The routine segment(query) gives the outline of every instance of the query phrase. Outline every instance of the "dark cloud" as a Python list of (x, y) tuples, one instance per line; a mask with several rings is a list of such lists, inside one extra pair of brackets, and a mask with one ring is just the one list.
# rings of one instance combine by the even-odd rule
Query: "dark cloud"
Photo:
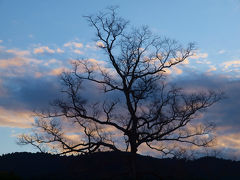
[[(49, 104), (49, 102), (61, 96), (60, 91), (60, 81), (59, 77), (55, 76), (45, 76), (40, 78), (36, 78), (33, 76), (28, 76), (27, 75), (20, 77), (4, 77), (2, 84), (2, 88), (8, 93), (6, 95), (0, 96), (0, 106), (11, 109), (25, 109), (29, 110), (36, 109), (42, 109), (46, 108)], [(206, 89), (219, 90), (224, 92), (226, 97), (219, 102), (212, 106), (204, 115), (204, 119), (215, 122), (217, 126), (221, 127), (226, 126), (232, 127), (232, 131), (237, 131), (240, 126), (240, 112), (237, 107), (240, 107), (240, 90), (240, 80), (230, 80), (224, 77), (220, 76), (194, 75), (194, 76), (185, 77), (181, 79), (175, 79), (174, 83), (178, 86), (182, 87), (187, 90), (194, 89)], [(91, 87), (87, 87), (87, 84), (84, 84), (83, 91), (89, 92), (90, 90), (95, 92), (90, 93), (95, 95), (99, 92), (95, 88)], [(84, 93), (85, 98), (91, 98), (88, 93)]]
[(225, 133), (229, 133), (238, 132), (240, 127), (240, 113), (239, 109), (240, 105), (240, 80), (231, 80), (223, 76), (217, 76), (199, 75), (195, 75), (197, 76), (192, 76), (188, 78), (187, 77), (181, 80), (177, 79), (177, 84), (187, 90), (190, 89), (207, 89), (224, 92), (224, 97), (222, 100), (211, 107), (209, 109), (204, 115), (204, 119), (207, 120), (211, 121), (216, 123), (217, 127), (227, 127), (228, 130), (223, 132), (219, 131), (220, 134)]
[(22, 109), (27, 110), (42, 109), (47, 108), (48, 105), (50, 101), (52, 101), (58, 97), (59, 97), (60, 89), (59, 79), (57, 77), (53, 76), (49, 76), (41, 78), (35, 78), (31, 76), (25, 76), (21, 77), (5, 77), (5, 78), (2, 84), (7, 94), (0, 97), (0, 106), (1, 106), (7, 109)]

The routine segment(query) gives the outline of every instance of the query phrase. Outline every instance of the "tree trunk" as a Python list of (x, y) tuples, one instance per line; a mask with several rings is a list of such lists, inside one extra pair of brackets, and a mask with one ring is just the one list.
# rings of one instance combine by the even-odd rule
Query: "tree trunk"
[(132, 153), (131, 151), (131, 178), (135, 180), (137, 179), (136, 163), (136, 153)]
[(136, 180), (137, 178), (137, 173), (136, 162), (136, 158), (137, 148), (134, 142), (132, 145), (131, 143), (131, 152), (130, 157), (131, 169), (130, 174), (132, 179)]
[(137, 147), (138, 149), (137, 143), (137, 139), (138, 139), (136, 130), (137, 128), (137, 119), (135, 118), (131, 118), (133, 119), (133, 123), (131, 133), (129, 137), (131, 149), (131, 158), (130, 156), (131, 160), (131, 178), (135, 180), (137, 179), (137, 174), (136, 159)]

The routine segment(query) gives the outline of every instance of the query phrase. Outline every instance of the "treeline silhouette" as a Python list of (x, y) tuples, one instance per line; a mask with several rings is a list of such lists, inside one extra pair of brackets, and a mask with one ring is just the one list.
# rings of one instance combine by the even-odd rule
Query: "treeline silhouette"
[[(42, 153), (32, 153), (22, 152), (20, 153), (13, 153), (0, 156), (0, 179), (85, 179), (129, 179), (130, 157), (130, 153), (116, 152), (100, 152), (87, 155), (71, 156), (61, 156)], [(198, 180), (209, 179), (240, 179), (240, 162), (236, 161), (214, 158), (216, 157), (204, 157), (196, 160), (174, 159), (159, 159), (147, 156), (137, 155), (137, 179), (159, 179), (168, 180), (193, 179)]]

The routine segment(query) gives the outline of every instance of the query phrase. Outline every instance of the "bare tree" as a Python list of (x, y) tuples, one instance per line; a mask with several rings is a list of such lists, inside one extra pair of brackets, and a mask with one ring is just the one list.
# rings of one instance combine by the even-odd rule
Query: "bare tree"
[[(130, 151), (132, 155), (132, 173), (136, 175), (135, 162), (136, 153), (141, 145), (160, 152), (165, 155), (170, 154), (174, 154), (174, 149), (178, 147), (177, 143), (184, 144), (189, 144), (197, 146), (208, 146), (214, 138), (211, 134), (213, 128), (213, 124), (198, 123), (194, 121), (199, 115), (203, 111), (221, 99), (221, 95), (213, 91), (208, 91), (192, 93), (187, 92), (182, 89), (168, 85), (167, 80), (167, 74), (168, 70), (190, 57), (194, 50), (194, 44), (190, 43), (186, 48), (182, 47), (179, 43), (173, 40), (153, 35), (148, 27), (144, 26), (140, 28), (128, 28), (128, 22), (119, 16), (114, 8), (110, 8), (107, 12), (102, 13), (92, 16), (85, 16), (89, 23), (96, 31), (96, 38), (98, 46), (104, 51), (107, 58), (103, 63), (96, 64), (90, 59), (73, 61), (73, 71), (63, 73), (61, 77), (64, 97), (55, 101), (52, 105), (53, 109), (46, 112), (37, 114), (38, 118), (34, 125), (34, 133), (21, 135), (19, 139), (19, 144), (31, 144), (42, 150), (54, 149), (56, 153), (64, 154), (75, 153), (91, 153), (99, 150)], [(73, 127), (77, 127), (79, 139), (71, 140), (63, 129), (62, 122), (69, 123)], [(96, 94), (89, 95), (89, 98), (84, 98), (89, 87), (100, 88), (99, 92), (101, 97), (94, 102), (94, 98)]]

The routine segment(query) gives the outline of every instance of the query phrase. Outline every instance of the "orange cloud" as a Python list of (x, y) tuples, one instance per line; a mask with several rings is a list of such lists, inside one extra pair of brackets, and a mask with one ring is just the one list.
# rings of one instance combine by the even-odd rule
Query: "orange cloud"
[(32, 112), (28, 111), (23, 111), (9, 110), (5, 109), (2, 107), (0, 107), (0, 126), (9, 127), (27, 128), (30, 128), (32, 123), (34, 122), (34, 118), (30, 115), (32, 115)]
[(189, 60), (187, 59), (186, 59), (182, 62), (181, 63), (182, 65), (186, 65), (189, 64)]
[(10, 49), (5, 52), (11, 53), (17, 56), (23, 56), (30, 55), (30, 52), (26, 50), (25, 51), (21, 51), (16, 49)]
[(236, 60), (232, 61), (228, 61), (221, 64), (224, 66), (224, 69), (228, 69), (230, 66), (233, 67), (240, 67), (240, 60)]
[(45, 52), (50, 53), (55, 53), (55, 51), (51, 49), (47, 46), (42, 46), (34, 49), (34, 54), (40, 54)]
[(59, 48), (57, 48), (56, 52), (59, 53), (64, 53), (64, 50), (63, 50)]
[(190, 57), (190, 59), (198, 59), (203, 58), (203, 59), (208, 57), (208, 54), (206, 53), (194, 53), (193, 56)]
[(10, 66), (21, 66), (25, 64), (25, 62), (23, 58), (16, 57), (14, 58), (8, 59), (4, 59), (0, 60), (0, 68), (6, 68)]
[(6, 59), (0, 59), (0, 68), (5, 68), (13, 66), (17, 67), (24, 66), (22, 65), (33, 63), (38, 64), (42, 62), (41, 60), (33, 59), (29, 58), (15, 57), (14, 58)]
[(71, 41), (73, 42), (68, 42), (64, 44), (64, 47), (69, 47), (82, 48), (83, 46), (83, 44), (81, 43), (75, 42)]
[(180, 73), (181, 75), (183, 71), (181, 70), (183, 69), (178, 68), (175, 66), (173, 66), (173, 69), (175, 73), (179, 75)]
[(210, 69), (207, 70), (207, 72), (217, 71), (216, 70), (218, 69), (214, 66), (212, 65), (211, 64)]
[(83, 52), (77, 49), (76, 48), (73, 52), (77, 54), (83, 54)]
[(61, 65), (62, 63), (62, 62), (56, 59), (51, 59), (44, 63), (45, 66), (49, 66), (49, 65), (53, 64), (57, 65), (55, 64)]
[(228, 134), (220, 136), (217, 139), (217, 147), (220, 148), (229, 148), (238, 150), (238, 154), (240, 155), (240, 138), (239, 140), (240, 133), (230, 133), (232, 134)]
[(103, 43), (104, 42), (99, 41), (95, 44), (99, 47), (105, 47)]
[(42, 77), (43, 75), (43, 74), (39, 72), (35, 72), (35, 77), (38, 78)]
[(49, 74), (49, 75), (56, 76), (60, 75), (60, 74), (68, 69), (61, 67), (59, 68), (53, 69)]

